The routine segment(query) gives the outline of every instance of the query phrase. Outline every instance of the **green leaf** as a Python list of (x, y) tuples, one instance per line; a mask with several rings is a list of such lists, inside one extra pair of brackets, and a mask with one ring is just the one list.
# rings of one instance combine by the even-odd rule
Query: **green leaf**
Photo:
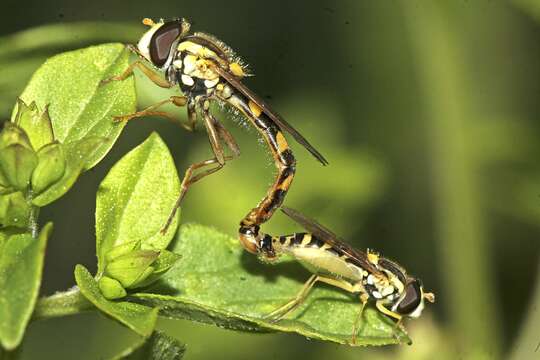
[(114, 82), (106, 86), (100, 86), (101, 80), (122, 72), (128, 65), (129, 51), (121, 44), (106, 44), (60, 54), (49, 59), (35, 72), (30, 82), (22, 94), (21, 99), (28, 104), (34, 101), (39, 109), (45, 109), (48, 105), (48, 112), (52, 121), (55, 139), (65, 144), (90, 137), (106, 138), (107, 140), (97, 148), (94, 154), (86, 160), (85, 169), (91, 168), (104, 157), (114, 143), (124, 127), (124, 123), (114, 123), (112, 117), (134, 112), (136, 102), (134, 86), (134, 80), (130, 78), (125, 81)]
[(0, 224), (6, 227), (11, 226), (22, 228), (27, 228), (28, 224), (28, 220), (31, 209), (22, 192), (15, 192), (4, 195), (0, 195)]
[(49, 57), (63, 51), (72, 50), (95, 44), (113, 41), (118, 42), (132, 42), (140, 36), (143, 26), (137, 22), (130, 22), (126, 24), (121, 24), (106, 22), (68, 22), (70, 23), (50, 24), (28, 29), (6, 36), (0, 37), (0, 68), (2, 72), (0, 79), (0, 118), (8, 117), (14, 99), (23, 91), (24, 87), (31, 77), (33, 72)]
[(178, 221), (178, 216), (165, 234), (161, 234), (161, 230), (165, 224), (179, 194), (179, 181), (173, 160), (166, 146), (158, 135), (154, 133), (147, 140), (123, 157), (110, 171), (98, 189), (96, 209), (96, 244), (98, 260), (98, 275), (104, 271), (108, 252), (126, 243), (135, 244), (140, 241), (140, 247), (144, 250), (161, 250), (167, 247), (175, 233)]
[(62, 177), (56, 182), (50, 186), (43, 192), (32, 199), (32, 203), (37, 206), (42, 207), (56, 200), (67, 192), (73, 186), (77, 179), (84, 169), (85, 165), (89, 159), (93, 158), (100, 146), (107, 142), (108, 139), (96, 137), (89, 137), (76, 141), (62, 145), (63, 152), (66, 158), (65, 169)]
[(63, 151), (62, 145), (56, 142), (53, 142), (42, 147), (37, 153), (38, 159), (38, 163), (32, 174), (31, 182), (34, 193), (38, 194), (42, 192), (57, 181), (64, 175), (66, 167), (66, 160)]
[[(342, 343), (350, 343), (353, 323), (360, 309), (360, 300), (335, 288), (323, 285), (317, 285), (305, 302), (292, 314), (277, 323), (267, 322), (263, 317), (294, 297), (310, 274), (295, 262), (288, 261), (273, 265), (259, 263), (255, 257), (243, 251), (238, 240), (203, 226), (188, 224), (181, 227), (179, 238), (172, 251), (182, 255), (182, 259), (172, 268), (146, 293), (135, 294), (134, 298), (145, 304), (161, 307), (164, 317), (182, 318), (209, 323), (228, 328), (253, 331), (263, 331), (274, 330), (297, 333), (312, 338)], [(356, 345), (377, 345), (401, 343), (411, 341), (403, 331), (396, 329), (395, 323), (369, 305), (365, 310), (356, 341)]]
[(0, 257), (0, 342), (4, 348), (11, 350), (18, 346), (22, 339), (27, 324), (33, 311), (40, 287), (46, 243), (52, 229), (52, 223), (48, 223), (42, 230), (36, 240), (29, 234), (23, 234), (10, 236), (5, 241)]
[(179, 360), (183, 358), (186, 348), (184, 344), (160, 331), (155, 331), (145, 342), (136, 344), (133, 348), (125, 350), (128, 353), (116, 359), (135, 360)]
[(146, 306), (128, 302), (118, 302), (107, 300), (102, 294), (96, 281), (84, 266), (78, 264), (75, 269), (75, 276), (76, 282), (79, 287), (82, 294), (93, 304), (100, 310), (106, 314), (117, 320), (140, 335), (145, 337), (150, 335), (154, 329), (157, 318), (158, 308), (151, 308)]
[(33, 148), (36, 150), (40, 149), (41, 147), (54, 141), (54, 137), (52, 123), (48, 114), (48, 110), (46, 107), (41, 113), (34, 102), (28, 105), (18, 97), (17, 102), (17, 111), (13, 122), (24, 129), (29, 138)]

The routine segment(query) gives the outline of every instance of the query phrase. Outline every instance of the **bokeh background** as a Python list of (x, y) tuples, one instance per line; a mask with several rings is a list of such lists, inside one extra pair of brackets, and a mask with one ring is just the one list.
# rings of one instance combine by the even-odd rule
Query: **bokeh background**
[[(234, 48), (257, 75), (245, 81), (306, 136), (330, 160), (330, 167), (321, 167), (302, 147), (291, 141), (298, 159), (298, 174), (285, 203), (315, 218), (360, 248), (374, 248), (403, 265), (437, 295), (437, 304), (429, 306), (420, 319), (406, 323), (414, 342), (412, 346), (361, 349), (313, 341), (291, 334), (252, 334), (235, 332), (185, 321), (160, 320), (159, 327), (188, 345), (187, 359), (457, 359), (540, 359), (540, 288), (539, 284), (540, 214), (540, 3), (534, 0), (502, 1), (479, 0), (444, 2), (406, 1), (191, 1), (73, 1), (3, 0), (4, 15), (0, 24), (0, 116), (7, 120), (17, 97), (36, 68), (52, 54), (104, 42), (136, 42), (144, 28), (139, 21), (144, 17), (185, 17), (193, 21), (193, 29), (214, 34)], [(96, 188), (114, 162), (156, 130), (173, 151), (180, 173), (192, 162), (208, 158), (210, 151), (204, 130), (191, 134), (161, 119), (144, 119), (130, 123), (108, 157), (84, 176), (66, 196), (41, 212), (41, 221), (54, 220), (55, 233), (49, 244), (42, 292), (44, 296), (73, 286), (73, 267), (79, 262), (95, 270), (94, 214)], [(240, 143), (242, 156), (191, 189), (183, 206), (182, 221), (203, 223), (235, 236), (239, 219), (263, 196), (274, 175), (272, 162), (255, 131), (240, 126), (225, 112), (219, 117)], [(103, 359), (136, 339), (129, 331), (102, 316), (93, 313), (32, 323), (21, 351), (24, 359)], [(138, 77), (139, 101), (142, 107), (164, 98), (165, 94)], [(279, 234), (299, 229), (286, 218), (277, 214), (264, 229)]]

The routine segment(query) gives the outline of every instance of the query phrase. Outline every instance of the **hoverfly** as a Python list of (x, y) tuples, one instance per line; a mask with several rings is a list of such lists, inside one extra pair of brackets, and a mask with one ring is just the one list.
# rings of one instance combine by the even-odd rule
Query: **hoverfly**
[[(281, 206), (295, 174), (296, 161), (282, 132), (288, 132), (320, 162), (324, 165), (328, 164), (327, 160), (296, 130), (258, 96), (244, 85), (241, 80), (248, 75), (246, 68), (235, 54), (232, 49), (213, 36), (201, 32), (190, 33), (190, 24), (184, 19), (155, 23), (149, 19), (144, 19), (143, 23), (151, 27), (142, 37), (136, 47), (130, 46), (131, 50), (138, 54), (141, 60), (132, 63), (125, 72), (104, 81), (122, 80), (131, 75), (136, 67), (158, 86), (168, 88), (178, 85), (183, 92), (184, 96), (174, 96), (135, 113), (118, 117), (115, 120), (125, 121), (138, 117), (149, 115), (161, 116), (174, 120), (170, 115), (156, 109), (167, 103), (187, 107), (188, 123), (182, 125), (189, 130), (193, 130), (199, 111), (205, 126), (215, 158), (193, 164), (188, 168), (181, 184), (181, 194), (163, 230), (169, 226), (189, 186), (206, 176), (221, 169), (227, 162), (240, 154), (239, 148), (233, 137), (210, 112), (210, 102), (213, 101), (230, 106), (244, 115), (263, 137), (273, 156), (278, 173), (266, 196), (245, 217), (240, 223), (239, 236), (244, 249), (256, 254), (260, 225), (270, 219), (276, 209)], [(225, 156), (222, 142), (231, 150), (232, 156)], [(207, 168), (195, 175), (194, 170)], [(164, 77), (154, 70), (164, 73)], [(150, 64), (151, 68), (144, 64)]]
[(352, 335), (352, 343), (355, 343), (359, 323), (365, 306), (368, 301), (375, 301), (376, 309), (398, 321), (395, 326), (399, 326), (404, 317), (415, 318), (420, 316), (425, 304), (425, 300), (433, 303), (435, 299), (434, 293), (424, 291), (422, 283), (419, 279), (409, 275), (403, 267), (392, 261), (372, 251), (363, 252), (355, 249), (350, 246), (325, 227), (313, 220), (290, 208), (282, 207), (283, 212), (306, 229), (309, 233), (299, 233), (283, 236), (272, 236), (261, 233), (261, 238), (258, 244), (258, 253), (263, 260), (271, 262), (285, 254), (291, 255), (314, 273), (306, 282), (295, 298), (286, 303), (265, 317), (271, 320), (277, 321), (288, 315), (304, 302), (313, 286), (318, 282), (329, 284), (359, 296), (361, 304), (360, 310), (353, 324)]

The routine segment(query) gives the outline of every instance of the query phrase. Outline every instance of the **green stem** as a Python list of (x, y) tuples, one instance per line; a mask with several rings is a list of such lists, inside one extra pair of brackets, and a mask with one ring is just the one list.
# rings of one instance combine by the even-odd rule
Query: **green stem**
[(32, 190), (29, 190), (26, 196), (26, 200), (28, 205), (30, 208), (28, 223), (28, 230), (29, 232), (33, 238), (37, 238), (39, 233), (38, 219), (39, 213), (39, 207), (36, 206), (32, 204), (33, 194)]
[(94, 306), (81, 294), (79, 289), (75, 288), (64, 292), (60, 292), (48, 297), (44, 297), (39, 299), (34, 311), (33, 320), (64, 316), (76, 314), (92, 309)]

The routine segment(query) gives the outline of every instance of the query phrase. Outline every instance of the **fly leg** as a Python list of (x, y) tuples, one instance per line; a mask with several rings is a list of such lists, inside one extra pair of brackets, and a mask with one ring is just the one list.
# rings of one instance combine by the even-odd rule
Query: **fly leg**
[(319, 281), (340, 288), (351, 293), (357, 293), (360, 289), (356, 286), (347, 281), (332, 278), (321, 275), (312, 275), (304, 285), (295, 298), (280, 307), (264, 317), (265, 319), (269, 319), (274, 322), (278, 321), (293, 311), (304, 302), (309, 293), (317, 281)]
[(272, 321), (273, 322), (277, 322), (298, 307), (305, 299), (318, 279), (319, 275), (312, 275), (306, 282), (298, 293), (294, 298), (270, 313), (263, 317)]
[(351, 343), (355, 345), (356, 341), (357, 333), (359, 329), (359, 324), (362, 318), (363, 312), (366, 304), (369, 298), (369, 297), (366, 292), (362, 292), (360, 296), (361, 306), (360, 310), (357, 316), (353, 325)]
[[(162, 228), (161, 233), (165, 233), (172, 222), (177, 211), (190, 186), (203, 178), (220, 170), (225, 165), (226, 161), (234, 159), (239, 154), (239, 150), (234, 140), (230, 134), (209, 112), (209, 104), (207, 99), (201, 101), (202, 105), (202, 111), (205, 125), (210, 143), (215, 156), (213, 159), (209, 159), (201, 162), (195, 163), (188, 167), (181, 183), (181, 191), (176, 203), (164, 227)], [(231, 156), (225, 156), (219, 139), (224, 130), (237, 147), (231, 149), (233, 153)], [(193, 174), (195, 170), (207, 167), (216, 163), (216, 166), (205, 170), (197, 174)], [(229, 141), (225, 140), (228, 146), (230, 147)], [(219, 124), (217, 128), (215, 124)]]
[[(190, 115), (188, 124), (185, 124), (166, 112), (155, 110), (164, 104), (171, 103), (179, 107), (184, 106), (188, 103), (188, 115), (193, 111), (193, 107), (185, 96), (171, 96), (170, 98), (159, 102), (137, 112), (120, 116), (115, 116), (113, 120), (118, 122), (127, 121), (138, 117), (149, 116), (156, 116), (163, 117), (173, 122), (178, 123), (184, 128), (189, 131), (193, 131), (196, 118), (195, 120)], [(146, 77), (156, 85), (163, 88), (172, 88), (175, 84), (170, 82), (157, 73), (152, 69), (145, 65), (144, 61), (138, 60), (129, 65), (125, 71), (118, 75), (102, 80), (100, 85), (102, 86), (113, 81), (120, 81), (124, 80), (133, 74), (135, 68), (139, 69)], [(134, 52), (138, 53), (136, 49), (129, 48)]]
[(184, 96), (172, 96), (167, 99), (154, 104), (140, 111), (135, 112), (135, 113), (118, 116), (114, 116), (114, 121), (119, 122), (126, 122), (135, 118), (147, 116), (158, 116), (163, 117), (175, 123), (179, 123), (183, 128), (189, 131), (192, 131), (194, 127), (194, 123), (190, 122), (187, 124), (185, 124), (174, 117), (168, 113), (164, 111), (160, 111), (156, 110), (158, 108), (166, 104), (170, 103), (179, 107), (185, 106), (188, 102), (188, 98)]
[[(219, 163), (219, 161), (215, 158), (191, 164), (186, 171), (183, 179), (181, 183), (181, 189), (180, 194), (171, 213), (170, 214), (165, 225), (164, 226), (161, 231), (162, 234), (166, 233), (168, 228), (171, 224), (174, 219), (176, 213), (189, 187), (196, 182), (200, 180), (206, 176), (211, 174), (221, 169), (224, 165)], [(206, 167), (213, 164), (217, 164), (217, 166), (203, 171), (195, 175), (193, 173), (195, 170)], [(231, 160), (235, 157), (231, 156), (225, 156), (224, 159), (227, 160)]]
[(160, 87), (165, 88), (170, 88), (174, 86), (174, 84), (164, 79), (161, 75), (157, 73), (152, 69), (147, 66), (140, 60), (136, 60), (135, 62), (131, 63), (125, 71), (118, 75), (102, 80), (100, 85), (104, 85), (110, 82), (115, 81), (120, 81), (124, 80), (133, 74), (135, 68), (139, 69), (145, 76), (155, 84)]

